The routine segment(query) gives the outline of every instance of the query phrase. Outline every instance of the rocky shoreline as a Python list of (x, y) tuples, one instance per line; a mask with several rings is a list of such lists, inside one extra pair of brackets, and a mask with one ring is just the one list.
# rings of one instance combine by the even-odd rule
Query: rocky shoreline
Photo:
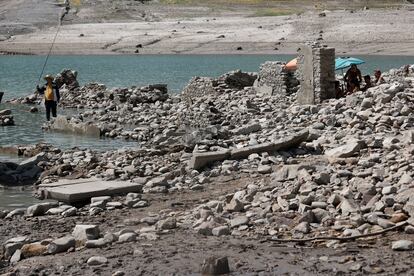
[[(47, 276), (60, 269), (45, 265), (38, 271), (33, 261), (51, 260), (81, 254), (84, 261), (76, 263), (65, 262), (63, 269), (67, 274), (90, 275), (95, 267), (106, 275), (134, 275), (131, 265), (114, 264), (122, 258), (110, 254), (123, 250), (121, 244), (142, 247), (124, 254), (143, 258), (143, 243), (172, 243), (175, 236), (211, 242), (224, 237), (258, 245), (263, 240), (272, 243), (283, 243), (294, 240), (303, 243), (320, 239), (313, 247), (337, 250), (346, 247), (345, 239), (353, 240), (392, 231), (409, 237), (382, 246), (391, 250), (412, 250), (414, 246), (409, 235), (414, 234), (413, 172), (413, 149), (414, 70), (394, 69), (384, 74), (385, 83), (340, 99), (332, 99), (318, 105), (297, 105), (295, 85), (271, 94), (260, 88), (267, 74), (265, 65), (259, 73), (230, 72), (218, 78), (193, 78), (180, 95), (169, 95), (164, 84), (111, 90), (100, 84), (88, 84), (80, 88), (76, 81), (76, 72), (65, 70), (59, 76), (62, 87), (62, 107), (78, 108), (79, 114), (65, 119), (68, 125), (75, 126), (89, 133), (91, 128), (98, 129), (100, 136), (133, 140), (137, 143), (136, 149), (121, 149), (104, 152), (78, 149), (61, 150), (45, 144), (7, 149), (32, 158), (19, 167), (1, 165), (0, 169), (10, 177), (9, 182), (16, 183), (15, 176), (27, 171), (36, 184), (52, 183), (60, 179), (98, 178), (104, 180), (132, 181), (141, 187), (140, 191), (123, 196), (93, 198), (85, 205), (72, 206), (61, 203), (47, 203), (0, 213), (1, 240), (2, 245), (0, 271), (12, 275), (24, 275), (29, 272)], [(11, 229), (11, 224), (21, 225), (23, 230), (42, 221), (58, 221), (62, 230), (45, 223), (45, 232)], [(373, 265), (362, 264), (355, 259), (345, 271), (350, 274), (367, 272)], [(234, 273), (250, 273), (248, 264), (234, 264), (234, 254), (227, 252)], [(202, 268), (219, 269), (226, 261), (214, 259)], [(11, 101), (15, 103), (34, 103), (40, 99), (35, 95)], [(379, 264), (379, 273), (389, 273), (392, 268)], [(149, 274), (167, 273), (166, 268), (154, 268)], [(333, 272), (309, 268), (308, 272), (329, 274)], [(59, 128), (55, 122), (44, 127), (51, 131)], [(261, 272), (275, 273), (276, 267), (268, 267)], [(294, 76), (285, 76), (289, 83), (295, 83)], [(162, 200), (171, 205), (160, 207)], [(86, 257), (88, 251), (97, 254)]]

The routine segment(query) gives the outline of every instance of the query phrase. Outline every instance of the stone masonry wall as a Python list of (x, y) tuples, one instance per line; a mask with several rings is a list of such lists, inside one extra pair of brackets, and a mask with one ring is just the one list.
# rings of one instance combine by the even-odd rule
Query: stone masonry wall
[(271, 95), (282, 94), (282, 95), (289, 94), (294, 92), (294, 88), (299, 84), (293, 72), (289, 72), (284, 69), (284, 63), (277, 61), (268, 61), (260, 66), (260, 70), (258, 79), (256, 83), (255, 87), (257, 91)]

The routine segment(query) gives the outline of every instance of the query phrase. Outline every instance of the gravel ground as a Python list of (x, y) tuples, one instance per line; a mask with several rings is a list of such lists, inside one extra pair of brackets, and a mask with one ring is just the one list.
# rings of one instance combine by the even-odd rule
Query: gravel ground
[[(81, 251), (31, 258), (20, 261), (17, 265), (6, 268), (0, 268), (0, 273), (14, 272), (14, 275), (111, 275), (118, 270), (128, 275), (199, 275), (202, 261), (209, 256), (228, 257), (232, 275), (365, 275), (369, 274), (386, 275), (396, 274), (401, 275), (413, 275), (414, 266), (410, 260), (411, 253), (392, 251), (390, 245), (392, 240), (402, 239), (407, 235), (390, 233), (380, 238), (373, 238), (340, 244), (338, 248), (327, 248), (325, 243), (294, 244), (290, 243), (276, 243), (269, 241), (264, 237), (253, 237), (240, 239), (236, 237), (208, 237), (182, 229), (165, 234), (155, 241), (141, 240), (125, 244), (113, 244), (100, 249), (82, 249)], [(152, 202), (151, 206), (142, 210), (136, 209), (109, 212), (93, 217), (78, 217), (70, 219), (59, 219), (52, 216), (27, 219), (14, 219), (12, 224), (0, 224), (0, 243), (17, 235), (28, 235), (34, 238), (58, 237), (70, 234), (76, 223), (99, 224), (102, 232), (126, 228), (125, 219), (134, 220), (140, 219), (148, 214), (168, 209), (179, 211), (189, 210), (199, 203), (214, 197), (234, 191), (252, 180), (248, 178), (222, 183), (212, 183), (205, 192), (186, 192), (167, 195), (148, 195), (147, 198)], [(85, 261), (92, 256), (104, 256), (109, 259), (107, 264), (97, 267), (89, 267)], [(129, 227), (133, 229), (140, 228), (138, 224)]]

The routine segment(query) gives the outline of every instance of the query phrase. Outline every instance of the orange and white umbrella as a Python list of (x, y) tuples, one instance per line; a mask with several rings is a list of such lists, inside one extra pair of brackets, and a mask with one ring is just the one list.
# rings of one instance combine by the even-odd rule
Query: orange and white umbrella
[(293, 71), (297, 70), (297, 58), (294, 58), (285, 65), (285, 69), (289, 71)]

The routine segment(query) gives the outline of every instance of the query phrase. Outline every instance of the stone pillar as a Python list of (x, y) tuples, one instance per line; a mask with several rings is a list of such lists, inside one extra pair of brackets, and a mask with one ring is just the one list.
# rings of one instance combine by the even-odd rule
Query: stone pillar
[(304, 45), (299, 49), (298, 58), (298, 77), (301, 85), (297, 97), (298, 104), (318, 104), (327, 99), (334, 98), (335, 96), (335, 48), (322, 47), (318, 44), (314, 44), (312, 45)]

